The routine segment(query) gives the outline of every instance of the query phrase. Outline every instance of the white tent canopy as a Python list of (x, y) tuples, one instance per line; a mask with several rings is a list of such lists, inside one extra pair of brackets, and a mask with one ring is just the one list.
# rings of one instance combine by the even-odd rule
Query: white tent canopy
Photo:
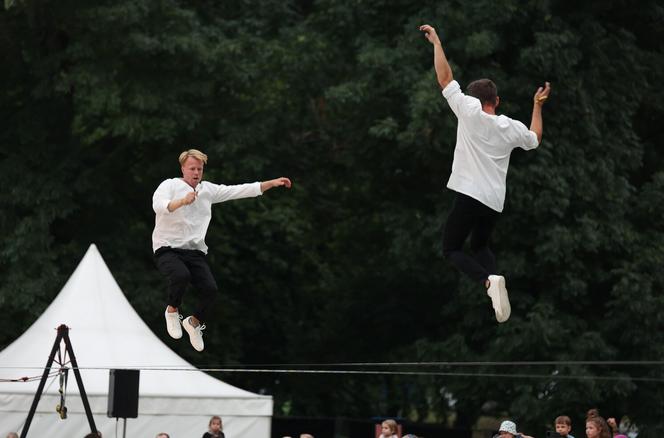
[[(94, 243), (55, 300), (26, 332), (0, 353), (0, 379), (14, 379), (26, 376), (41, 376), (57, 334), (56, 328), (62, 324), (68, 325), (71, 344), (78, 364), (97, 428), (106, 437), (114, 437), (118, 427), (118, 436), (122, 437), (122, 422), (118, 426), (115, 419), (106, 417), (109, 382), (109, 369), (158, 367), (162, 370), (140, 370), (138, 419), (127, 419), (127, 437), (153, 438), (158, 432), (168, 432), (172, 438), (182, 438), (202, 436), (212, 415), (221, 415), (226, 435), (235, 438), (269, 438), (273, 399), (234, 387), (199, 371), (173, 370), (169, 369), (195, 368), (176, 354), (153, 333), (129, 304), (98, 251)], [(74, 375), (70, 369), (66, 403), (69, 418), (61, 421), (54, 408), (60, 401), (59, 382), (49, 378), (27, 436), (41, 436), (81, 438), (90, 431)], [(11, 431), (21, 431), (39, 383), (35, 381), (0, 383), (0, 437)], [(178, 342), (189, 342), (186, 333)], [(54, 371), (60, 367), (54, 363)]]

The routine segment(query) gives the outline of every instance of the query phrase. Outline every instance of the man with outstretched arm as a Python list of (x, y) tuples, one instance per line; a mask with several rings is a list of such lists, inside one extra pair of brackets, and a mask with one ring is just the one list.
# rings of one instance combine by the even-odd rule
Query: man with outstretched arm
[[(518, 147), (528, 150), (536, 148), (541, 141), (543, 132), (542, 107), (550, 93), (550, 85), (547, 81), (544, 87), (539, 87), (534, 96), (531, 124), (529, 130), (524, 124), (503, 115), (495, 115), (500, 101), (495, 84), (489, 79), (480, 79), (470, 83), (465, 94), (461, 91), (459, 84), (455, 81), (440, 40), (434, 28), (429, 25), (421, 25), (420, 30), (434, 47), (434, 68), (442, 93), (458, 120), (457, 137), (451, 173), (447, 187), (455, 192), (455, 199), (444, 228), (443, 237), (443, 254), (450, 262), (472, 279), (484, 285), (491, 300), (497, 321), (504, 322), (510, 317), (511, 309), (504, 277), (497, 274), (495, 258), (489, 246), (491, 234), (499, 215), (503, 210), (506, 188), (506, 179), (511, 151)], [(466, 253), (461, 249), (469, 235), (472, 255)]]
[(182, 320), (182, 326), (188, 332), (192, 346), (198, 351), (202, 351), (204, 347), (202, 332), (205, 328), (204, 321), (218, 290), (216, 282), (207, 263), (206, 256), (208, 248), (205, 243), (205, 238), (211, 218), (211, 208), (212, 204), (243, 198), (260, 196), (266, 191), (275, 187), (291, 188), (291, 181), (284, 177), (267, 181), (235, 185), (219, 185), (203, 180), (203, 170), (208, 158), (207, 155), (196, 149), (191, 149), (181, 153), (179, 157), (182, 177), (169, 179), (162, 182), (153, 194), (153, 208), (156, 214), (155, 227), (152, 236), (154, 256), (158, 269), (168, 279), (168, 305), (165, 312), (167, 331), (171, 337), (178, 339), (182, 337), (179, 309), (187, 286), (191, 283), (201, 294), (199, 302), (192, 315)]

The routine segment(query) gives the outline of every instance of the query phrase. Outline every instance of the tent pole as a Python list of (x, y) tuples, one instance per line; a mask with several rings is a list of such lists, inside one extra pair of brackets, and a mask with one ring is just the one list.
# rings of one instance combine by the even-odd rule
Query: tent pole
[(66, 350), (69, 354), (79, 389), (81, 397), (92, 433), (97, 432), (96, 426), (93, 419), (90, 407), (84, 387), (76, 359), (74, 355), (68, 333), (69, 328), (62, 323), (57, 329), (58, 333), (51, 352), (48, 359), (37, 391), (21, 434), (21, 438), (27, 438), (28, 431), (49, 374), (57, 351), (58, 351), (61, 341), (64, 340)]
[(98, 432), (96, 428), (87, 396), (80, 373), (78, 366), (68, 334), (69, 328), (63, 324), (57, 330), (63, 329), (63, 338), (65, 342), (66, 349), (69, 354), (78, 386), (81, 398), (83, 403), (90, 428), (92, 433)]
[(49, 374), (51, 369), (51, 366), (54, 360), (55, 355), (58, 350), (63, 335), (59, 326), (57, 330), (58, 330), (56, 338), (50, 354), (47, 361), (42, 377), (29, 412), (24, 426), (21, 433), (21, 438), (26, 438), (39, 401)]
[(122, 419), (124, 420), (123, 427), (123, 438), (126, 438), (126, 428), (127, 420), (126, 418)]

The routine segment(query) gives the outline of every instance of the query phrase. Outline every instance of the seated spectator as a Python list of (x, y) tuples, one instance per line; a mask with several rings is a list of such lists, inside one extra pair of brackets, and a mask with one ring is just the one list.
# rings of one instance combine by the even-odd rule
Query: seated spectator
[(225, 438), (223, 431), (222, 433), (223, 428), (222, 421), (219, 416), (212, 416), (210, 420), (208, 425), (209, 429), (205, 434), (203, 434), (202, 438)]
[(381, 434), (378, 438), (398, 438), (397, 433), (398, 428), (396, 421), (392, 419), (388, 419), (381, 423)]
[(586, 434), (587, 438), (612, 438), (611, 432), (607, 422), (604, 418), (599, 415), (599, 411), (596, 409), (592, 409), (588, 411), (586, 421)]
[(607, 419), (607, 423), (611, 430), (614, 438), (629, 438), (625, 435), (620, 433), (618, 423), (617, 423), (615, 418), (611, 417)]
[(156, 435), (156, 438), (170, 438), (170, 436), (166, 433), (160, 433)]
[(571, 424), (571, 420), (569, 416), (564, 415), (558, 416), (555, 420), (555, 431), (564, 438), (574, 438), (570, 433), (572, 428)]
[(526, 438), (532, 438), (534, 437), (517, 432), (516, 424), (512, 421), (507, 420), (502, 422), (499, 428), (499, 438), (515, 438), (519, 437)]

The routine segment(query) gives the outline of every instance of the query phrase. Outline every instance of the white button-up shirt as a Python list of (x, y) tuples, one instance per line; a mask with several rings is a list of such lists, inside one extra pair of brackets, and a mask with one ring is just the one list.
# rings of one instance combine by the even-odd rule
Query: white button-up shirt
[(152, 236), (153, 246), (153, 251), (166, 246), (175, 248), (199, 250), (207, 254), (208, 247), (205, 243), (205, 238), (211, 218), (211, 204), (218, 203), (235, 199), (260, 196), (262, 194), (259, 182), (236, 185), (219, 185), (205, 181), (199, 183), (195, 190), (198, 192), (196, 200), (191, 204), (182, 206), (172, 212), (168, 212), (168, 205), (171, 201), (183, 198), (194, 189), (181, 178), (172, 178), (162, 182), (153, 194), (153, 209), (156, 213), (155, 226)]
[(451, 81), (442, 92), (452, 110), (458, 118), (457, 139), (451, 173), (447, 187), (476, 199), (496, 211), (502, 212), (506, 193), (506, 179), (511, 151), (517, 146), (527, 150), (536, 148), (539, 144), (536, 134), (528, 129), (524, 124), (503, 115), (493, 115), (483, 112), (479, 99), (463, 94), (457, 81)]

